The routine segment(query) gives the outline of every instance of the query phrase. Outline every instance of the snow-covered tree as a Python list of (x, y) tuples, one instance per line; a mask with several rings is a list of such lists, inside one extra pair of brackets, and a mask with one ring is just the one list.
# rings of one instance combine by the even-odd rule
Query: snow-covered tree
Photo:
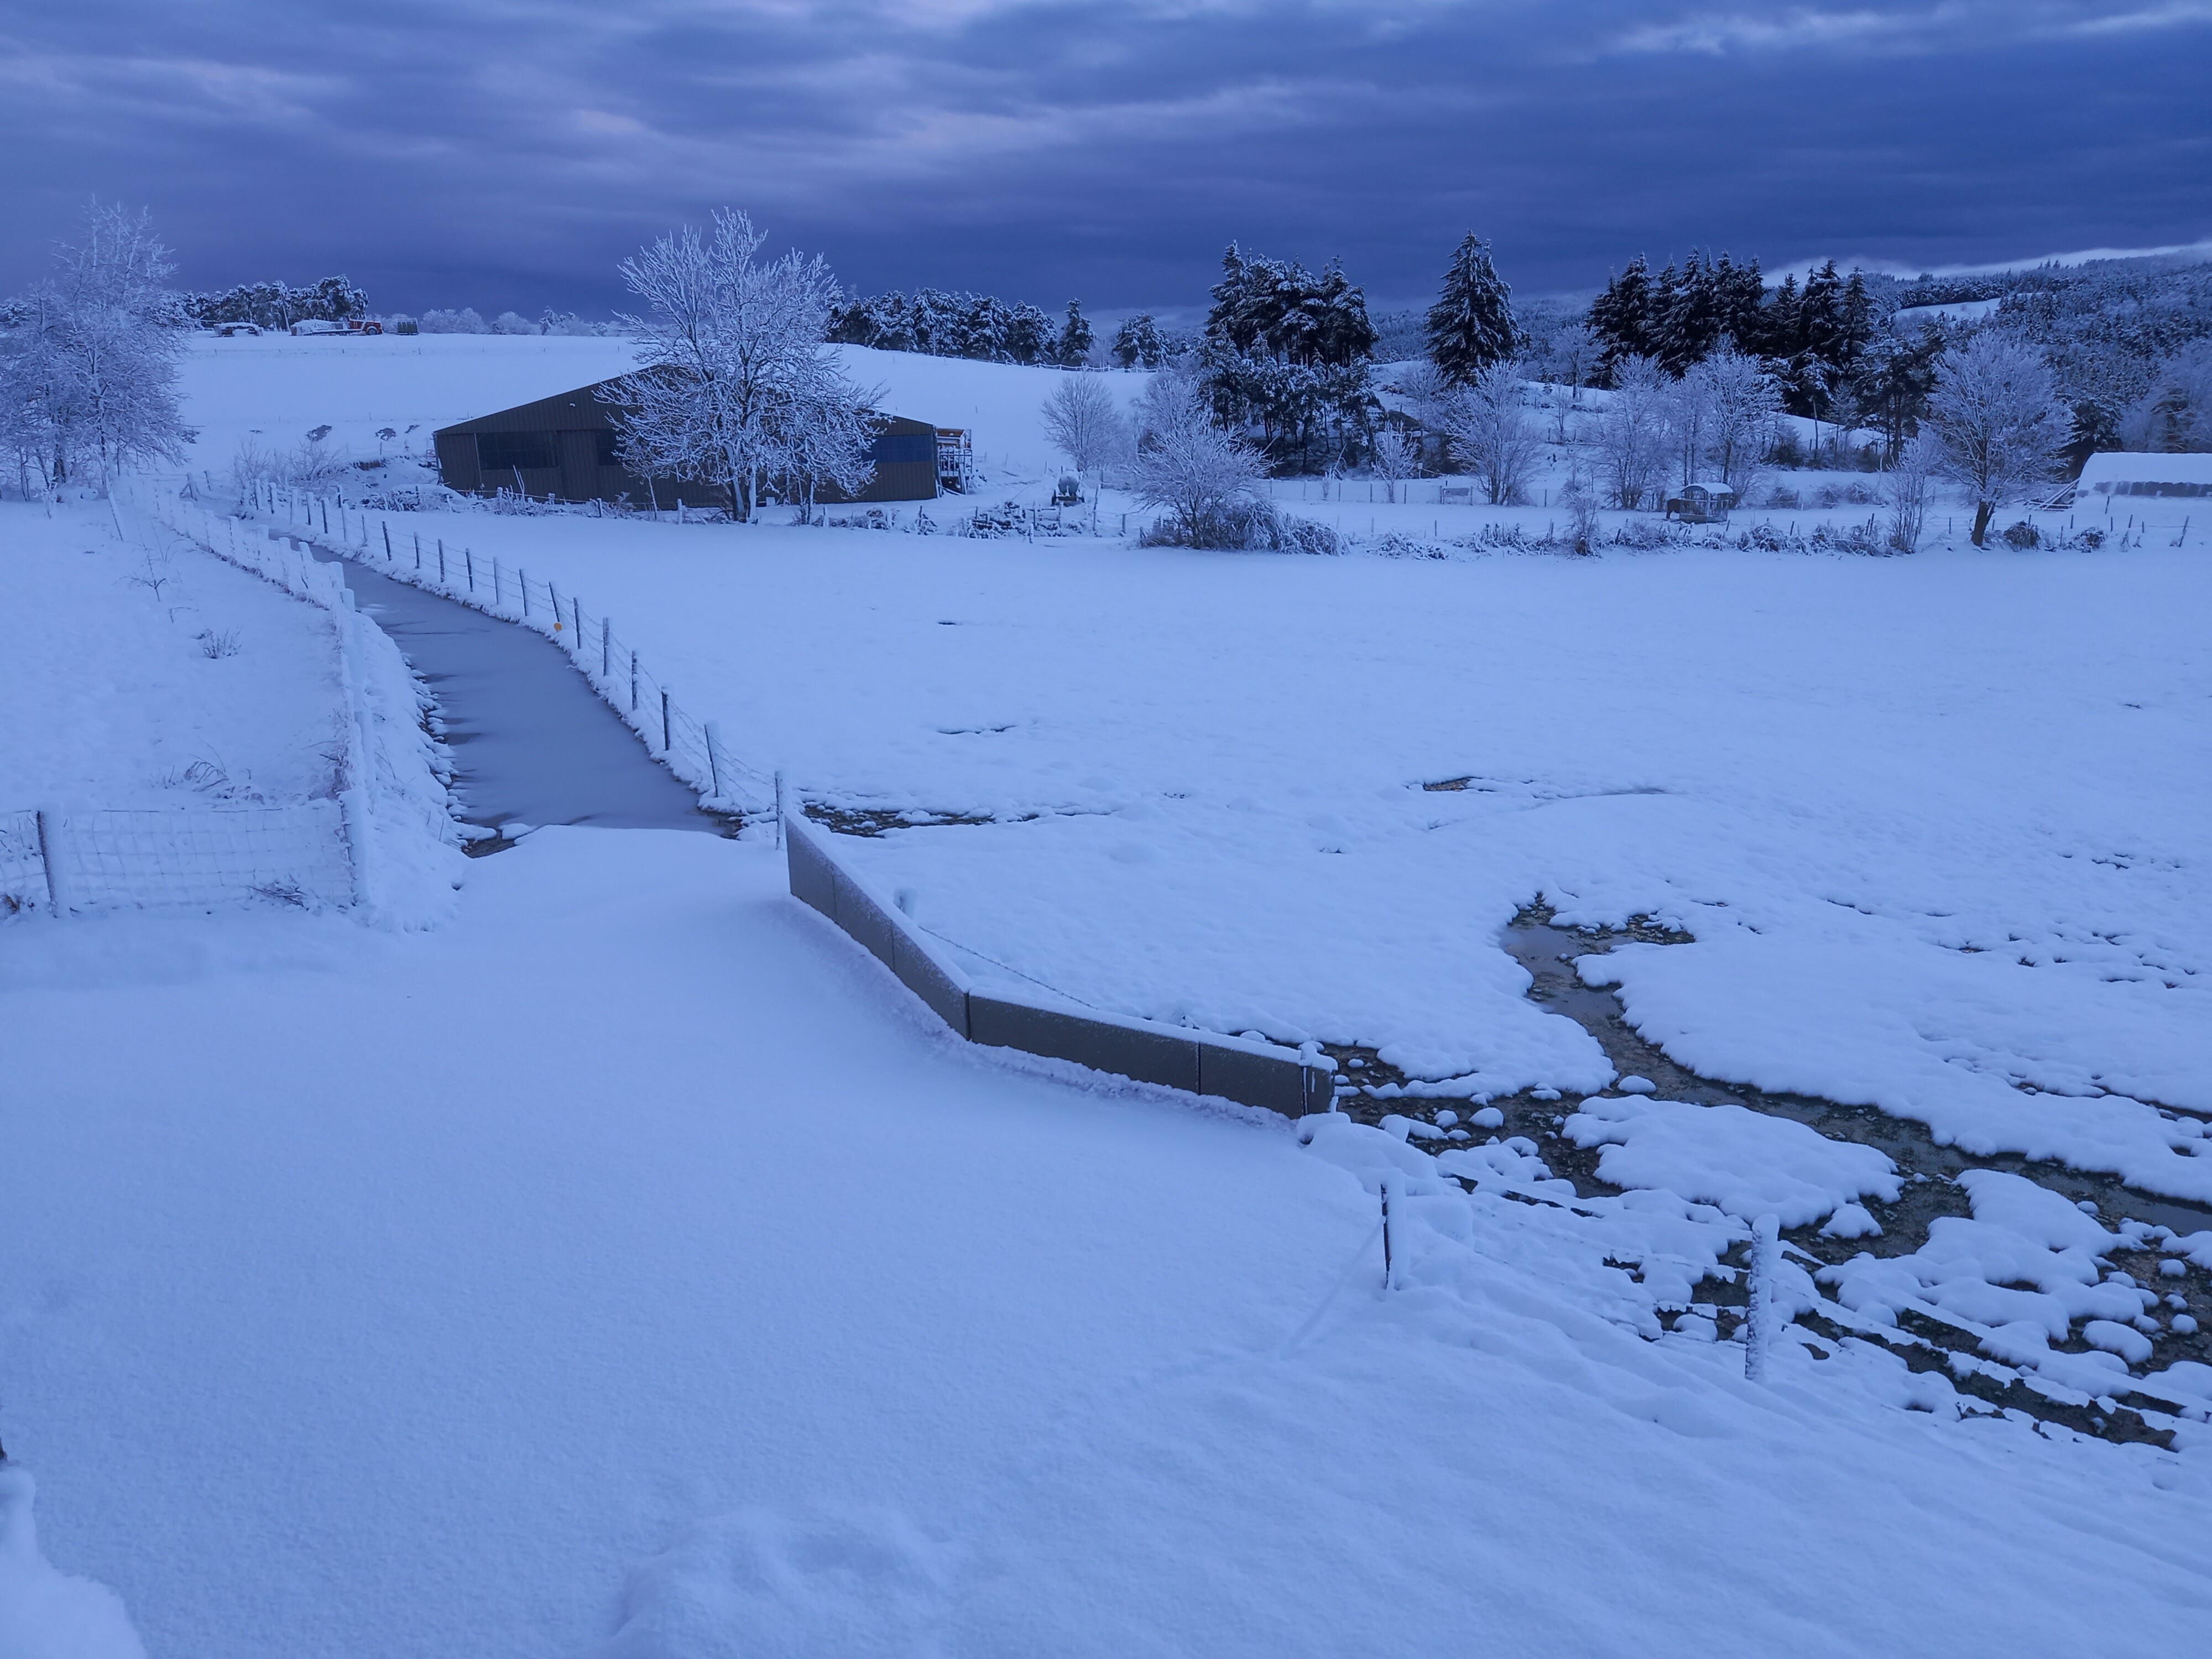
[(2148, 389), (2120, 415), (2117, 434), (2127, 449), (2190, 453), (2212, 450), (2212, 341), (2198, 341), (2173, 355), (2160, 367)]
[(2051, 372), (2040, 352), (1999, 331), (1986, 330), (1945, 352), (1936, 364), (1937, 384), (1929, 403), (1927, 424), (1942, 444), (1943, 474), (1965, 489), (1976, 507), (1971, 538), (1977, 546), (1984, 544), (1988, 525), (1997, 507), (2054, 475), (2070, 429), (2069, 413), (2055, 395)]
[(1079, 301), (1072, 300), (1068, 302), (1066, 319), (1052, 349), (1052, 360), (1065, 368), (1079, 368), (1087, 362), (1094, 343), (1094, 333), (1090, 322), (1083, 316)]
[(1720, 349), (1690, 368), (1679, 385), (1675, 438), (1682, 451), (1685, 483), (1701, 474), (1723, 480), (1741, 494), (1747, 489), (1771, 443), (1781, 399), (1771, 376), (1760, 363), (1723, 343)]
[(1655, 361), (1645, 356), (1629, 356), (1615, 363), (1612, 374), (1613, 392), (1598, 422), (1596, 445), (1604, 479), (1617, 507), (1632, 509), (1639, 506), (1658, 477), (1669, 446), (1668, 410), (1674, 387)]
[(647, 304), (644, 315), (626, 316), (641, 369), (610, 385), (601, 394), (616, 408), (624, 464), (642, 476), (698, 480), (725, 490), (734, 519), (749, 520), (764, 482), (791, 466), (811, 411), (849, 410), (859, 403), (823, 337), (837, 289), (823, 260), (792, 252), (764, 264), (755, 258), (765, 239), (742, 211), (721, 210), (704, 235), (688, 225), (618, 267), (628, 286)]
[(1471, 233), (1462, 240), (1444, 276), (1441, 294), (1426, 315), (1429, 356), (1449, 380), (1468, 385), (1490, 367), (1517, 357), (1526, 343), (1511, 308), (1510, 289), (1495, 270), (1488, 246)]
[(1448, 436), (1463, 469), (1480, 481), (1491, 504), (1507, 504), (1520, 499), (1541, 451), (1541, 434), (1522, 404), (1521, 380), (1516, 363), (1492, 363), (1446, 398), (1439, 410), (1437, 425)]
[(1245, 255), (1234, 244), (1224, 252), (1222, 279), (1214, 287), (1200, 359), (1205, 387), (1218, 421), (1252, 437), (1270, 459), (1300, 470), (1343, 461), (1364, 449), (1377, 408), (1369, 381), (1369, 364), (1376, 337), (1363, 292), (1334, 262), (1317, 276), (1295, 262)]
[(1261, 459), (1252, 449), (1214, 423), (1206, 392), (1192, 376), (1170, 370), (1156, 374), (1138, 406), (1140, 441), (1132, 465), (1132, 485), (1139, 502), (1167, 509), (1175, 516), (1180, 540), (1191, 546), (1243, 545), (1242, 536), (1231, 531), (1237, 509), (1253, 501), (1266, 473)]
[(1110, 350), (1116, 362), (1125, 369), (1139, 368), (1155, 369), (1160, 367), (1166, 356), (1165, 346), (1152, 315), (1141, 313), (1124, 319), (1117, 327)]
[(184, 424), (175, 386), (187, 315), (165, 280), (173, 269), (146, 215), (93, 203), (86, 211), (82, 240), (57, 249), (57, 274), (4, 308), (0, 328), (0, 424), (25, 484), (35, 472), (43, 489), (90, 480), (104, 491), (118, 471), (152, 460), (179, 460), (194, 434)]
[(769, 421), (769, 435), (776, 457), (776, 477), (787, 495), (794, 496), (810, 518), (823, 485), (833, 486), (848, 498), (858, 495), (872, 480), (875, 470), (871, 451), (882, 423), (867, 404), (879, 393), (861, 393), (840, 375), (813, 380), (776, 408)]
[(459, 333), (465, 334), (481, 334), (491, 331), (490, 327), (472, 307), (455, 310), (433, 307), (422, 313), (419, 324), (420, 331), (428, 334)]
[(1043, 432), (1056, 451), (1065, 456), (1078, 472), (1103, 477), (1103, 470), (1125, 453), (1128, 444), (1127, 423), (1100, 376), (1068, 376), (1045, 401), (1041, 412)]

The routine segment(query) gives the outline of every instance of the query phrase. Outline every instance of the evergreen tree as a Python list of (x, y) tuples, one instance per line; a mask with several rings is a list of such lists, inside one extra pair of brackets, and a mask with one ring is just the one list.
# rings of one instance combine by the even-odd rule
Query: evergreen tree
[(1426, 316), (1430, 356), (1449, 381), (1469, 385), (1491, 366), (1513, 359), (1525, 348), (1526, 339), (1513, 317), (1509, 289), (1494, 270), (1488, 246), (1471, 233), (1462, 240), (1444, 276), (1441, 295)]
[(1159, 368), (1165, 356), (1165, 345), (1158, 332), (1155, 319), (1149, 314), (1139, 314), (1124, 319), (1118, 326), (1111, 349), (1113, 356), (1124, 369), (1141, 367), (1149, 370)]
[(1640, 254), (1623, 271), (1609, 279), (1604, 290), (1592, 303), (1586, 323), (1600, 348), (1592, 379), (1601, 384), (1609, 384), (1615, 367), (1628, 358), (1650, 356), (1653, 298), (1647, 260)]
[(1739, 267), (1724, 252), (1714, 266), (1714, 283), (1723, 339), (1733, 341), (1738, 350), (1755, 356), (1766, 355), (1765, 338), (1767, 331), (1766, 298), (1763, 275), (1757, 258)]
[(1651, 338), (1655, 355), (1668, 372), (1678, 377), (1712, 352), (1723, 331), (1720, 297), (1714, 270), (1694, 249), (1678, 275), (1671, 265), (1661, 279)]
[(1260, 446), (1271, 459), (1298, 467), (1351, 459), (1364, 447), (1377, 409), (1366, 375), (1376, 337), (1362, 290), (1334, 263), (1318, 277), (1295, 262), (1244, 256), (1233, 243), (1224, 252), (1222, 279), (1214, 286), (1202, 348), (1201, 386), (1218, 420), (1235, 430), (1255, 429)]
[(1066, 368), (1079, 367), (1087, 362), (1095, 339), (1091, 325), (1081, 313), (1079, 301), (1072, 300), (1068, 302), (1066, 318), (1054, 349), (1053, 360)]

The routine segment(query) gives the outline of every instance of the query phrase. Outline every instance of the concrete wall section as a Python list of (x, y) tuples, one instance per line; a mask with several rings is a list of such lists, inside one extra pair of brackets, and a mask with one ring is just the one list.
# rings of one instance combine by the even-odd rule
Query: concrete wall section
[(1310, 1066), (1299, 1053), (1269, 1043), (1048, 1005), (1021, 997), (981, 993), (894, 908), (882, 902), (838, 860), (828, 834), (801, 817), (790, 817), (783, 826), (791, 891), (865, 946), (956, 1032), (975, 1042), (1071, 1061), (1133, 1079), (1225, 1098), (1293, 1116), (1330, 1109), (1333, 1079), (1326, 1066)]
[(1200, 1091), (1199, 1044), (1194, 1034), (1077, 1014), (1018, 999), (970, 992), (969, 1000), (970, 1037), (975, 1042), (1073, 1061), (1095, 1069), (1195, 1093)]

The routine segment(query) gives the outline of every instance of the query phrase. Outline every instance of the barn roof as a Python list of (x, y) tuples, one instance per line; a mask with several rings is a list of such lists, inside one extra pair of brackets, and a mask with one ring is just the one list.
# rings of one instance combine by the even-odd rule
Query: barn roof
[(2081, 491), (2111, 490), (2114, 486), (2137, 483), (2212, 486), (2212, 454), (2180, 454), (2133, 452), (2101, 452), (2089, 456), (2076, 486)]

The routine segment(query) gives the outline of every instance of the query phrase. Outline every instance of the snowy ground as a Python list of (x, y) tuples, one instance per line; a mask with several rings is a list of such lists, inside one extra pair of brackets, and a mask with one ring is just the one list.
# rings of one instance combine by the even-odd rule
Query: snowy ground
[[(37, 1468), (46, 1555), (119, 1590), (155, 1654), (1295, 1653), (1486, 1648), (1662, 1655), (2175, 1650), (2203, 1623), (2209, 1366), (2196, 1362), (2212, 1237), (2154, 1233), (1998, 1169), (1968, 1170), (1909, 1250), (1850, 1256), (1908, 1184), (1884, 1156), (1779, 1117), (1656, 1098), (1571, 1022), (1533, 1005), (1500, 930), (1540, 895), (1570, 924), (1646, 923), (1583, 967), (1672, 1057), (1711, 1075), (1886, 1108), (1981, 1157), (2011, 1147), (2192, 1200), (2212, 1199), (2206, 1069), (2208, 587), (2201, 547), (1859, 559), (1735, 550), (1285, 559), (1042, 542), (458, 513), (404, 520), (584, 595), (735, 749), (846, 822), (908, 825), (840, 846), (976, 972), (1152, 1017), (1367, 1045), (1428, 1088), (1381, 1127), (1236, 1117), (955, 1043), (850, 943), (788, 898), (762, 840), (552, 829), (467, 867), (454, 918), (428, 933), (374, 933), (330, 915), (14, 923), (0, 964), (15, 1114), (0, 1194), (0, 1386), (9, 1451)], [(194, 357), (195, 419), (238, 427), (447, 421), (609, 374), (606, 342), (470, 341), (379, 359), (396, 342), (293, 343), (347, 356)], [(1808, 1312), (1750, 1385), (1726, 1304), (1752, 1216), (1845, 1247), (1781, 1269), (1780, 1305)], [(1034, 387), (983, 366), (906, 359), (911, 395), (952, 402), (960, 376), (1008, 493), (1035, 492)], [(1539, 1110), (1559, 1090), (1541, 1157), (1593, 1168), (1578, 1191), (1469, 1095)], [(2106, 1434), (2119, 1419), (2172, 1432), (2176, 1452), (2098, 1443), (1994, 1402)], [(1395, 1289), (1382, 1289), (1376, 1194), (1393, 1188)], [(1377, 504), (1416, 543), (1443, 507)], [(1899, 1355), (1932, 1315), (1958, 1340)]]
[(1606, 957), (1638, 1025), (1684, 1063), (1717, 1077), (1885, 1107), (1980, 1152), (2008, 1149), (2116, 1172), (2151, 1190), (2212, 1200), (2212, 1160), (2176, 1155), (2195, 1138), (2141, 1101), (2212, 1112), (2212, 1076), (2203, 1065), (2212, 899), (2204, 880), (2212, 663), (2195, 618), (2212, 599), (2212, 563), (2191, 550), (1864, 560), (1706, 550), (1586, 561), (1294, 559), (787, 529), (428, 514), (430, 527), (584, 593), (740, 752), (830, 806), (993, 819), (900, 830), (850, 850), (987, 976), (1007, 974), (1129, 1014), (1380, 1048), (1384, 1059), (1462, 1095), (1602, 1087), (1613, 1072), (1579, 1028), (1533, 1007), (1498, 930), (1540, 894), (1571, 924), (1650, 915), (1696, 935), (1695, 945), (1634, 946)]
[(155, 543), (156, 551), (121, 539), (105, 501), (57, 507), (0, 501), (0, 809), (167, 806), (300, 799), (329, 793), (333, 775), (329, 751), (345, 717), (329, 616), (216, 559)]
[[(1741, 1382), (1740, 1350), (1686, 1334), (1646, 1340), (1658, 1287), (1601, 1264), (1630, 1237), (1695, 1256), (1730, 1230), (1717, 1212), (1622, 1200), (1573, 1211), (1441, 1192), (1384, 1133), (1341, 1125), (1318, 1138), (1012, 1068), (935, 1030), (853, 945), (783, 896), (772, 852), (699, 835), (552, 830), (471, 866), (458, 918), (431, 934), (379, 935), (333, 918), (115, 919), (17, 933), (0, 963), (0, 1016), (10, 1030), (10, 1155), (0, 1180), (0, 1325), (9, 1452), (37, 1470), (46, 1555), (119, 1590), (153, 1654), (507, 1655), (1334, 1653), (1459, 1647), (1656, 1656), (2186, 1650), (2209, 1606), (2198, 1552), (2212, 1503), (2193, 1458), (2055, 1437), (2000, 1416), (1956, 1422), (1948, 1386), (1862, 1346), (1788, 1345), (1765, 1386)], [(1372, 1185), (1389, 1168), (1401, 1182), (1400, 1291), (1382, 1293)]]

